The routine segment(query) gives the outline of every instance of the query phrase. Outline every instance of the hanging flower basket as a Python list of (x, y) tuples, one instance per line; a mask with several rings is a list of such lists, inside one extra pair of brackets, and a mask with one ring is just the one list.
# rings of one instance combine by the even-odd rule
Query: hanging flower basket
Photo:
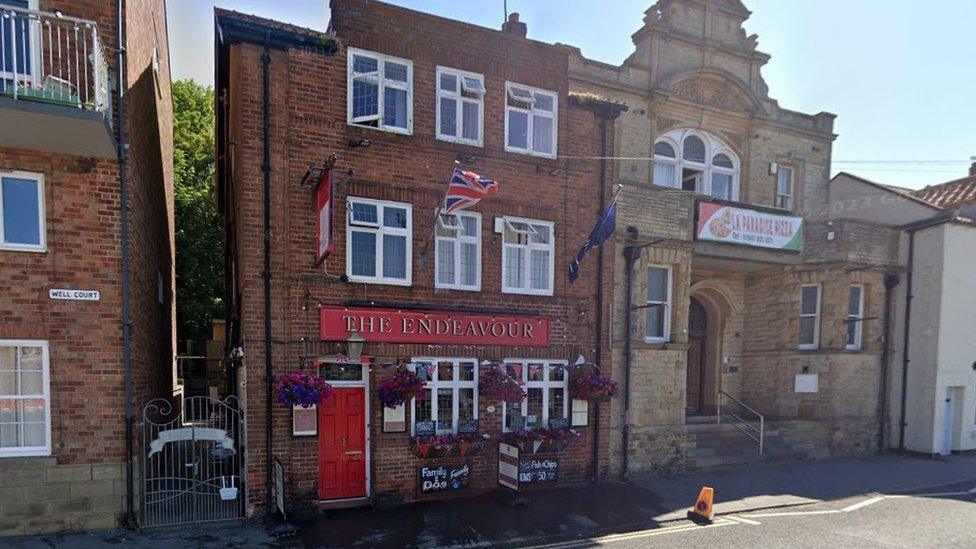
[(298, 406), (304, 408), (309, 408), (320, 404), (332, 395), (333, 389), (325, 380), (317, 375), (301, 371), (297, 371), (277, 377), (276, 386), (277, 399), (282, 404), (289, 407)]
[(597, 371), (590, 371), (586, 372), (581, 372), (571, 376), (569, 389), (571, 398), (592, 401), (601, 401), (605, 402), (609, 401), (616, 396), (618, 390), (618, 386), (617, 382), (607, 375), (602, 375)]
[(416, 373), (404, 368), (399, 370), (391, 377), (383, 380), (379, 383), (378, 396), (383, 406), (387, 408), (395, 408), (416, 397), (423, 398), (424, 394), (422, 392), (425, 386), (424, 382)]
[(414, 455), (422, 459), (427, 459), (453, 457), (468, 457), (480, 454), (484, 452), (486, 445), (487, 434), (462, 435), (446, 434), (448, 435), (416, 436), (411, 438), (411, 450)]
[(579, 432), (571, 430), (541, 429), (539, 430), (529, 430), (513, 431), (503, 435), (502, 441), (508, 444), (518, 446), (522, 452), (528, 454), (559, 453), (572, 444), (580, 440), (581, 436)]
[(527, 396), (521, 382), (515, 379), (499, 366), (494, 366), (487, 371), (482, 377), (479, 383), (478, 391), (480, 396), (490, 400), (499, 401), (507, 403), (517, 403), (522, 401)]

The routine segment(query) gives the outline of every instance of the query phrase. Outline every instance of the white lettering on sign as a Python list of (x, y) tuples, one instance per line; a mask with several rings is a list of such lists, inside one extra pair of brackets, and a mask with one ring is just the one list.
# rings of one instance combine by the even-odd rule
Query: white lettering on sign
[(84, 301), (100, 301), (100, 292), (96, 290), (59, 289), (49, 289), (49, 299)]

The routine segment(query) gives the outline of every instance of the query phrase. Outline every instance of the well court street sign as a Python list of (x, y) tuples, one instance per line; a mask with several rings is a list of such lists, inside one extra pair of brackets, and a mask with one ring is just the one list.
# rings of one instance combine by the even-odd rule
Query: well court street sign
[(49, 298), (59, 300), (90, 301), (100, 301), (100, 292), (96, 290), (61, 289), (60, 289), (49, 289)]

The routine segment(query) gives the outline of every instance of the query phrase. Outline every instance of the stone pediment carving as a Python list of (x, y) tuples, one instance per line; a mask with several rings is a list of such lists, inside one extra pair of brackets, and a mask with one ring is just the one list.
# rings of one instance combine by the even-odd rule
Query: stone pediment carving
[(751, 102), (743, 93), (730, 83), (717, 80), (701, 78), (689, 78), (676, 83), (670, 87), (671, 94), (675, 97), (706, 106), (716, 107), (721, 109), (737, 111), (752, 111)]

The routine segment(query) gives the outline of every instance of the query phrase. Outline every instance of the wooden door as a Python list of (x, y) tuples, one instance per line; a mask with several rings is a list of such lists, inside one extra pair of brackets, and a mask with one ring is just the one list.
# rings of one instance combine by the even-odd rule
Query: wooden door
[(366, 496), (365, 393), (363, 388), (337, 388), (334, 393), (319, 409), (319, 496), (321, 500), (346, 499)]
[(689, 347), (687, 359), (687, 401), (686, 405), (687, 413), (692, 414), (696, 414), (701, 413), (702, 409), (704, 357), (704, 338), (693, 336), (689, 338)]

